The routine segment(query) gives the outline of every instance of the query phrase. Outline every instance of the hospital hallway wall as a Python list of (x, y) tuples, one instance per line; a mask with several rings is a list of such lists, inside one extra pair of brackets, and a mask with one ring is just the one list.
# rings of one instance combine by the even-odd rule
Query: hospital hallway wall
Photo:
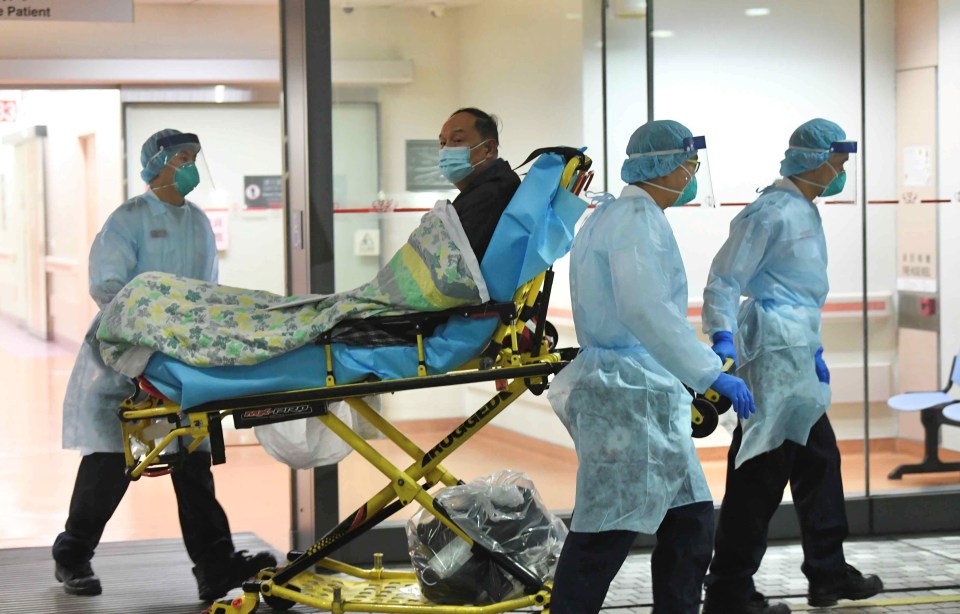
[[(62, 399), (75, 356), (73, 349), (36, 339), (8, 319), (0, 319), (0, 381), (8, 414), (4, 421), (6, 443), (0, 450), (0, 549), (50, 545), (63, 528), (79, 460), (79, 452), (61, 450)], [(272, 458), (256, 443), (227, 446), (227, 463), (213, 468), (218, 497), (228, 514), (233, 532), (252, 532), (280, 550), (289, 549), (290, 469)], [(501, 469), (513, 469), (528, 473), (549, 507), (560, 512), (571, 509), (577, 458), (571, 449), (513, 432), (493, 424), (472, 439), (445, 465), (465, 481)], [(180, 537), (175, 498), (169, 478), (144, 478), (132, 484), (103, 536), (104, 542)], [(340, 514), (345, 515), (363, 502), (384, 479), (354, 453), (340, 463)], [(872, 442), (871, 478), (874, 489), (906, 485), (885, 480), (886, 473), (895, 465), (920, 458), (917, 443), (892, 439)], [(844, 483), (847, 493), (863, 491), (864, 473), (862, 444), (842, 441)], [(725, 447), (700, 448), (701, 458), (715, 501), (720, 502), (724, 489)], [(453, 420), (400, 421), (400, 426), (416, 442), (426, 445), (443, 437), (453, 425)], [(955, 484), (960, 477), (957, 473), (909, 477), (910, 485), (921, 486)], [(373, 443), (394, 461), (404, 458), (395, 449), (379, 441)], [(417, 508), (409, 505), (394, 517), (398, 523), (412, 514)], [(947, 452), (948, 456), (960, 461), (960, 454)], [(519, 407), (505, 410), (503, 417)]]

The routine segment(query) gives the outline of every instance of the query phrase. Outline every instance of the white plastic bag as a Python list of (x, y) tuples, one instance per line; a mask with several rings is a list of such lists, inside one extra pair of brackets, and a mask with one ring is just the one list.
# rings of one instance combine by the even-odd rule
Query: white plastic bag
[[(263, 447), (271, 456), (295, 469), (305, 469), (336, 464), (351, 452), (352, 448), (338, 436), (327, 428), (319, 419), (313, 417), (254, 427), (254, 432)], [(328, 404), (328, 410), (349, 426), (353, 425), (354, 413), (343, 401)]]

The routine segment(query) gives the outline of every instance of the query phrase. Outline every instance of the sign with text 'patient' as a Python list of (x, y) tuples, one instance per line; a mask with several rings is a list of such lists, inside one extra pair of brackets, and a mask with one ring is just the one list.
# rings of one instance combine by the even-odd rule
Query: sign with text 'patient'
[(0, 22), (7, 20), (40, 21), (76, 21), (99, 22), (133, 22), (133, 0), (0, 0)]

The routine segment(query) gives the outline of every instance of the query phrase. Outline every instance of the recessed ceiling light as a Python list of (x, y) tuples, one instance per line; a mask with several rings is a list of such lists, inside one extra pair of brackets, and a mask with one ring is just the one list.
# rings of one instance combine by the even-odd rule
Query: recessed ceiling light
[(649, 35), (653, 38), (670, 38), (675, 35), (674, 31), (666, 30), (652, 30)]
[(756, 8), (749, 8), (745, 10), (745, 15), (749, 17), (766, 16), (770, 14), (771, 10), (769, 8), (761, 7)]

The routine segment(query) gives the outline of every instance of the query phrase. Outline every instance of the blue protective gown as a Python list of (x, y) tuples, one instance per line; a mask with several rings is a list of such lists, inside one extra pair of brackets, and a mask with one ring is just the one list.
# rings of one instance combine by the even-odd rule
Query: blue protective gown
[(709, 347), (698, 340), (687, 319), (688, 300), (686, 274), (673, 233), (663, 212), (643, 189), (628, 184), (618, 199), (598, 206), (574, 239), (571, 255), (571, 288), (574, 319), (581, 353), (553, 379), (549, 392), (550, 403), (574, 439), (579, 461), (573, 531), (596, 532), (616, 529), (655, 534), (668, 509), (712, 499), (691, 438), (690, 397), (683, 383), (703, 393), (718, 377), (722, 363)]
[[(148, 190), (144, 195), (130, 199), (113, 212), (95, 239), (89, 257), (89, 287), (91, 295), (101, 309), (111, 300), (123, 286), (141, 272), (160, 271), (216, 283), (218, 271), (216, 246), (210, 223), (203, 211), (190, 201), (179, 207), (165, 203)], [(134, 391), (132, 382), (104, 365), (95, 336), (101, 318), (99, 313), (86, 334), (68, 383), (64, 402), (63, 447), (79, 449), (85, 454), (96, 452), (123, 452), (123, 444), (117, 412), (120, 402)]]
[[(734, 331), (739, 360), (737, 375), (744, 379), (754, 396), (757, 412), (747, 421), (742, 421), (743, 439), (736, 461), (737, 467), (750, 458), (777, 448), (788, 440), (805, 446), (811, 426), (823, 415), (830, 402), (830, 388), (816, 377), (814, 356), (821, 343), (821, 313), (828, 291), (826, 243), (819, 211), (789, 179), (780, 179), (731, 221), (729, 238), (714, 259), (704, 293), (703, 330), (709, 335), (721, 330)], [(748, 298), (740, 305), (741, 294)]]

